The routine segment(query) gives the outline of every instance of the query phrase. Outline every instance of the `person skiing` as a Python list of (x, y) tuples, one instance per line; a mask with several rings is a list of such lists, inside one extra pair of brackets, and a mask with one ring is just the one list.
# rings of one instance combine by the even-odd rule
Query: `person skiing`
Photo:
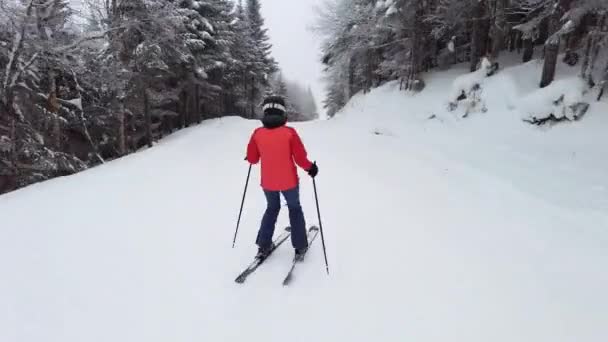
[(288, 207), (291, 230), (291, 239), (292, 245), (295, 250), (295, 260), (302, 260), (308, 248), (305, 219), (299, 197), (299, 179), (296, 164), (307, 172), (313, 179), (318, 173), (318, 167), (308, 159), (306, 150), (299, 135), (294, 128), (286, 126), (287, 118), (284, 98), (272, 95), (265, 98), (262, 105), (263, 109), (263, 127), (256, 128), (250, 138), (247, 148), (247, 155), (246, 159), (250, 164), (254, 165), (261, 161), (261, 185), (267, 201), (267, 207), (263, 215), (255, 244), (259, 247), (256, 257), (263, 258), (268, 256), (273, 247), (272, 239), (281, 206), (280, 201), (280, 193), (285, 198)]

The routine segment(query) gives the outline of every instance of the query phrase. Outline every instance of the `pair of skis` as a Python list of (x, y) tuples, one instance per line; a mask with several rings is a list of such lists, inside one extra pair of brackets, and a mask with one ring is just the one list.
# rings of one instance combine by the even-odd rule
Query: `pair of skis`
[[(248, 276), (252, 274), (259, 266), (263, 264), (266, 259), (282, 244), (290, 237), (291, 231), (290, 227), (287, 227), (273, 242), (273, 247), (270, 252), (266, 257), (262, 258), (256, 257), (252, 263), (248, 265), (248, 266), (245, 270), (241, 272), (235, 280), (235, 282), (241, 284), (245, 282)], [(294, 257), (291, 267), (283, 281), (283, 285), (286, 286), (290, 283), (293, 277), (294, 271), (296, 268), (297, 264), (301, 262)], [(319, 232), (319, 227), (313, 226), (309, 228), (307, 235), (309, 248), (317, 236)]]

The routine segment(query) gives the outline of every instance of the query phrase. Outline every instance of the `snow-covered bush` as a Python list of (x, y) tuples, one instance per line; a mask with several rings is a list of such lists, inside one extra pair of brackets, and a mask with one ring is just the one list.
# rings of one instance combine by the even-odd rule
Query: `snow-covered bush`
[(525, 97), (521, 102), (519, 106), (519, 110), (523, 115), (522, 120), (531, 124), (540, 125), (564, 121), (576, 121), (581, 119), (586, 113), (589, 107), (589, 103), (585, 101), (585, 93), (586, 87), (583, 79), (577, 78), (569, 78), (556, 81), (547, 87), (539, 89)]
[(452, 90), (449, 97), (448, 111), (453, 112), (457, 112), (462, 118), (469, 116), (471, 113), (486, 112), (487, 110), (486, 104), (482, 96), (484, 79), (493, 75), (497, 70), (497, 64), (492, 64), (486, 57), (481, 61), (481, 66), (477, 71), (458, 77), (453, 83)]

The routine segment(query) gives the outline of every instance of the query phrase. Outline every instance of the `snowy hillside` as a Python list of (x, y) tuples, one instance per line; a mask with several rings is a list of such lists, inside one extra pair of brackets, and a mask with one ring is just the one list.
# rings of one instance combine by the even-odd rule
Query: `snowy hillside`
[[(0, 342), (67, 342), (314, 341), (463, 341), (598, 342), (607, 340), (608, 304), (608, 180), (608, 104), (593, 102), (582, 120), (542, 128), (521, 121), (525, 116), (560, 89), (537, 89), (538, 62), (529, 62), (483, 79), (479, 96), (486, 108), (462, 118), (460, 110), (447, 111), (455, 87), (462, 84), (462, 68), (426, 76), (427, 88), (418, 95), (406, 95), (395, 83), (355, 97), (333, 120), (294, 124), (320, 170), (317, 181), (331, 275), (326, 276), (320, 240), (316, 241), (289, 288), (280, 285), (293, 253), (286, 243), (242, 286), (233, 281), (257, 250), (253, 243), (265, 203), (259, 188), (259, 168), (254, 168), (236, 249), (230, 249), (247, 169), (243, 156), (250, 133), (259, 123), (236, 118), (215, 119), (171, 136), (153, 148), (72, 176), (41, 183), (0, 197), (0, 272)], [(311, 181), (302, 171), (302, 202), (309, 225), (317, 223)], [(561, 69), (556, 84), (576, 85), (566, 69)], [(286, 208), (281, 212), (279, 227), (288, 224)]]

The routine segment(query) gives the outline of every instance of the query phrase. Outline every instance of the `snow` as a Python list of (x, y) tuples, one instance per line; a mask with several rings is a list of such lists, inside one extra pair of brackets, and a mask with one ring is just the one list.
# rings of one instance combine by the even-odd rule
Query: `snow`
[[(253, 170), (235, 250), (230, 248), (248, 166), (242, 159), (251, 132), (260, 123), (233, 117), (211, 120), (168, 137), (152, 148), (79, 174), (40, 183), (0, 197), (0, 267), (3, 277), (0, 288), (0, 340), (25, 342), (128, 341), (164, 342), (201, 341), (507, 341), (598, 342), (607, 340), (608, 288), (608, 159), (608, 103), (593, 102), (587, 115), (580, 121), (539, 129), (520, 120), (528, 102), (565, 89), (559, 82), (554, 89), (537, 90), (542, 62), (504, 68), (482, 83), (488, 113), (452, 120), (444, 105), (456, 80), (467, 68), (462, 65), (445, 72), (426, 75), (426, 90), (414, 95), (401, 92), (395, 82), (352, 99), (343, 111), (331, 120), (294, 124), (320, 170), (317, 183), (331, 275), (326, 275), (320, 239), (316, 241), (289, 288), (280, 286), (293, 254), (287, 243), (241, 286), (232, 281), (256, 252), (253, 244), (265, 202), (259, 187), (259, 167)], [(312, 183), (302, 171), (301, 201), (309, 224), (317, 224)], [(557, 82), (571, 78), (570, 70), (560, 63)], [(277, 227), (287, 225), (288, 215), (283, 209)], [(444, 120), (427, 120), (432, 113)]]
[(69, 100), (67, 101), (73, 104), (82, 111), (83, 110), (82, 103), (82, 99), (80, 98), (74, 98), (76, 99)]
[[(484, 59), (480, 69), (471, 73), (467, 73), (460, 69), (464, 74), (455, 78), (448, 96), (441, 105), (448, 107), (452, 104), (457, 104), (459, 110), (449, 114), (436, 110), (438, 117), (443, 120), (449, 120), (462, 115), (463, 109), (467, 112), (482, 112), (489, 110), (501, 116), (521, 120), (545, 119), (551, 115), (558, 119), (565, 117), (571, 120), (577, 119), (580, 114), (575, 109), (583, 104), (593, 102), (596, 94), (589, 92), (583, 80), (578, 77), (579, 66), (572, 67), (560, 62), (564, 59), (560, 56), (557, 79), (546, 88), (538, 88), (540, 71), (543, 63), (537, 60), (524, 64), (497, 70), (493, 76), (487, 76), (491, 66), (488, 60)], [(508, 56), (501, 64), (511, 65), (513, 59)], [(458, 101), (457, 99), (463, 92), (468, 98)]]
[(448, 43), (447, 47), (450, 52), (454, 53), (455, 51), (455, 45), (454, 41), (455, 37), (452, 37), (452, 38)]
[(457, 78), (453, 83), (452, 91), (450, 97), (451, 100), (455, 100), (463, 93), (468, 94), (476, 85), (480, 85), (487, 76), (489, 71), (491, 70), (491, 64), (487, 58), (483, 58), (481, 64), (480, 68), (476, 71), (471, 73), (465, 74)]
[(208, 77), (208, 74), (206, 72), (202, 67), (198, 67), (196, 70), (197, 75), (202, 78), (205, 79), (209, 78)]
[(202, 23), (206, 28), (209, 32), (213, 33), (215, 31), (213, 25), (205, 18), (203, 18), (203, 22)]
[(538, 17), (531, 20), (523, 24), (514, 25), (513, 29), (522, 32), (522, 38), (527, 39), (534, 39), (538, 37), (539, 31), (538, 27), (542, 21), (546, 17), (542, 16), (538, 16)]
[[(521, 103), (518, 108), (525, 117), (530, 117), (543, 118), (552, 113), (557, 119), (565, 116), (572, 121), (574, 118), (570, 112), (566, 111), (566, 108), (584, 100), (583, 93), (586, 88), (584, 80), (574, 77), (555, 81), (547, 87), (538, 90), (522, 98)], [(558, 102), (562, 104), (555, 104)]]

